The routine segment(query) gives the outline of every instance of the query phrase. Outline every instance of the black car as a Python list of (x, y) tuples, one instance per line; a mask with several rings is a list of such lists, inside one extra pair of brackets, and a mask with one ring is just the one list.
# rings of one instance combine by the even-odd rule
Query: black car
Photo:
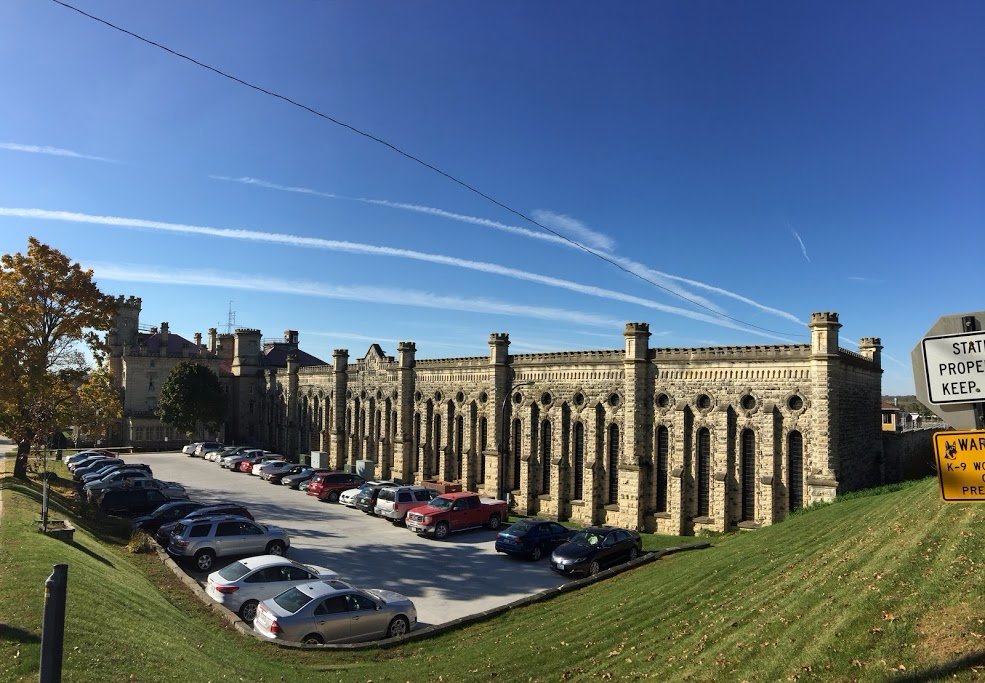
[(280, 485), (285, 477), (301, 473), (306, 469), (312, 469), (302, 465), (295, 465), (292, 467), (283, 471), (269, 474), (265, 473), (260, 477), (270, 483)]
[(378, 481), (374, 482), (368, 482), (362, 485), (359, 492), (355, 497), (354, 502), (356, 507), (366, 513), (373, 514), (378, 496), (381, 489), (392, 486), (399, 485), (399, 481)]
[(552, 521), (533, 519), (526, 519), (515, 523), (508, 528), (498, 534), (495, 546), (497, 552), (501, 552), (511, 555), (527, 557), (535, 561), (539, 560), (544, 553), (550, 553), (559, 546), (569, 541), (575, 531)]
[(595, 575), (601, 570), (634, 559), (642, 553), (641, 537), (638, 532), (624, 529), (604, 526), (606, 527), (589, 527), (575, 533), (570, 540), (557, 548), (551, 556), (551, 568), (564, 575)]
[(73, 472), (73, 481), (81, 481), (85, 475), (96, 472), (113, 465), (121, 465), (125, 463), (122, 459), (114, 458), (98, 458), (79, 467)]
[(166, 503), (149, 514), (134, 518), (131, 522), (132, 529), (138, 529), (153, 535), (163, 524), (174, 522), (205, 506), (203, 503), (187, 500)]
[(119, 489), (107, 491), (99, 503), (99, 509), (107, 515), (127, 517), (132, 517), (146, 514), (156, 509), (171, 500), (157, 489)]
[(179, 522), (185, 519), (192, 518), (200, 518), (221, 515), (236, 515), (253, 520), (253, 516), (245, 506), (237, 503), (228, 503), (201, 507), (186, 515), (182, 518), (174, 521), (162, 524), (154, 534), (155, 540), (163, 546), (167, 547), (170, 535)]

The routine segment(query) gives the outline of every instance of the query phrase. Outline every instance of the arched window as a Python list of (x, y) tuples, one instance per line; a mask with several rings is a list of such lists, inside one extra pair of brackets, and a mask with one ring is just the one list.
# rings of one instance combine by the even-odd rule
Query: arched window
[(551, 466), (551, 444), (552, 434), (551, 423), (546, 420), (542, 422), (541, 431), (541, 446), (540, 450), (541, 466), (541, 494), (548, 494), (550, 490)]
[(522, 436), (521, 431), (522, 428), (520, 419), (514, 419), (512, 432), (513, 442), (513, 469), (512, 486), (514, 490), (519, 489), (521, 478), (521, 467), (522, 465), (521, 458)]
[(608, 478), (608, 487), (607, 504), (618, 504), (619, 448), (619, 428), (615, 423), (609, 426)]
[(744, 429), (741, 434), (741, 513), (742, 521), (755, 521), (755, 476), (756, 472), (755, 451), (755, 433), (750, 429)]
[(667, 512), (668, 491), (669, 443), (669, 433), (667, 427), (661, 425), (656, 431), (655, 456), (656, 454), (655, 491), (655, 512)]
[(480, 445), (479, 470), (477, 474), (477, 482), (481, 484), (485, 483), (485, 478), (486, 460), (485, 451), (487, 447), (487, 421), (484, 416), (479, 419), (479, 441)]
[(697, 446), (697, 516), (704, 517), (709, 515), (711, 464), (710, 441), (710, 433), (707, 428), (703, 428), (698, 431)]
[(798, 431), (791, 431), (788, 437), (788, 504), (790, 512), (803, 508), (803, 441), (802, 434)]
[(463, 471), (463, 450), (464, 428), (464, 422), (463, 418), (460, 414), (456, 419), (455, 450), (455, 459), (454, 470), (452, 474), (452, 479), (465, 479)]
[(414, 415), (412, 440), (414, 445), (414, 468), (415, 472), (419, 472), (421, 468), (421, 414), (415, 411)]
[(583, 487), (585, 456), (584, 426), (581, 421), (574, 424), (573, 447), (573, 481), (572, 500), (581, 500), (583, 496)]

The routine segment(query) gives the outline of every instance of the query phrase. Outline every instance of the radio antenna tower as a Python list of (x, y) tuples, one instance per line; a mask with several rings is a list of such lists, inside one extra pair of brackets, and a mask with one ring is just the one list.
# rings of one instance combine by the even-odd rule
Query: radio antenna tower
[(231, 334), (236, 324), (236, 314), (232, 307), (233, 302), (234, 301), (230, 300), (228, 309), (226, 329), (226, 334)]

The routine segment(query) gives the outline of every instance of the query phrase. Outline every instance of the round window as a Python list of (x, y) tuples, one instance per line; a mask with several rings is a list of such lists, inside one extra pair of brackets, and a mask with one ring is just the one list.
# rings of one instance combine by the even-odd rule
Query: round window
[(518, 392), (514, 394), (513, 399), (514, 404), (520, 405), (519, 404), (523, 402), (523, 397), (521, 393)]
[(376, 394), (376, 398), (379, 400), (381, 400), (383, 396), (383, 394), (381, 390), (377, 390)]
[(794, 395), (789, 398), (787, 403), (790, 410), (797, 411), (802, 409), (804, 405), (803, 399), (798, 395)]
[(550, 393), (544, 392), (541, 397), (541, 401), (542, 405), (547, 405), (551, 403), (552, 399), (552, 397)]
[(750, 394), (745, 394), (740, 400), (740, 404), (743, 409), (748, 411), (753, 410), (756, 406), (756, 399)]
[(464, 401), (465, 397), (463, 392), (459, 391), (456, 395), (456, 401), (460, 403)]
[(481, 392), (479, 396), (479, 401), (482, 403), (486, 403), (488, 400), (488, 396), (487, 392)]
[(346, 397), (347, 399), (351, 399), (353, 395), (351, 390), (347, 390), (346, 393)]
[(619, 405), (620, 401), (618, 394), (614, 393), (609, 396), (608, 401), (609, 405), (614, 407)]
[(711, 398), (706, 394), (702, 394), (697, 397), (695, 402), (697, 407), (703, 410), (707, 410), (711, 405)]
[(364, 400), (366, 399), (367, 394), (365, 390), (364, 390), (360, 392), (360, 398)]
[(422, 398), (422, 392), (418, 391), (416, 391), (414, 395), (415, 401), (420, 401)]
[(442, 395), (440, 391), (435, 391), (433, 395), (434, 400), (437, 401), (441, 401), (442, 399)]
[(661, 408), (667, 408), (670, 403), (670, 397), (665, 393), (660, 393), (656, 398), (656, 405)]
[(575, 405), (580, 406), (584, 404), (585, 398), (583, 394), (579, 392), (574, 395), (572, 400)]

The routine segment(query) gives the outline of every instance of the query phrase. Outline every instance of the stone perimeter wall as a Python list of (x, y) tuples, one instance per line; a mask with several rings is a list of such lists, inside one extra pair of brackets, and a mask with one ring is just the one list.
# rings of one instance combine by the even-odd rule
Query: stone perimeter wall
[(882, 435), (880, 426), (881, 348), (878, 338), (863, 338), (858, 354), (838, 348), (838, 314), (814, 313), (811, 319), (811, 345), (662, 349), (650, 349), (647, 323), (627, 323), (624, 350), (510, 355), (508, 334), (490, 335), (489, 356), (416, 361), (414, 343), (401, 342), (396, 360), (373, 345), (365, 357), (350, 363), (347, 350), (335, 350), (332, 366), (301, 368), (290, 358), (286, 370), (266, 369), (252, 376), (242, 375), (237, 392), (256, 396), (255, 425), (234, 425), (235, 431), (256, 433), (269, 447), (291, 455), (324, 450), (335, 468), (373, 460), (377, 476), (422, 481), (446, 480), (492, 496), (511, 495), (519, 512), (585, 523), (604, 523), (674, 534), (751, 528), (776, 522), (794, 509), (882, 481)]

